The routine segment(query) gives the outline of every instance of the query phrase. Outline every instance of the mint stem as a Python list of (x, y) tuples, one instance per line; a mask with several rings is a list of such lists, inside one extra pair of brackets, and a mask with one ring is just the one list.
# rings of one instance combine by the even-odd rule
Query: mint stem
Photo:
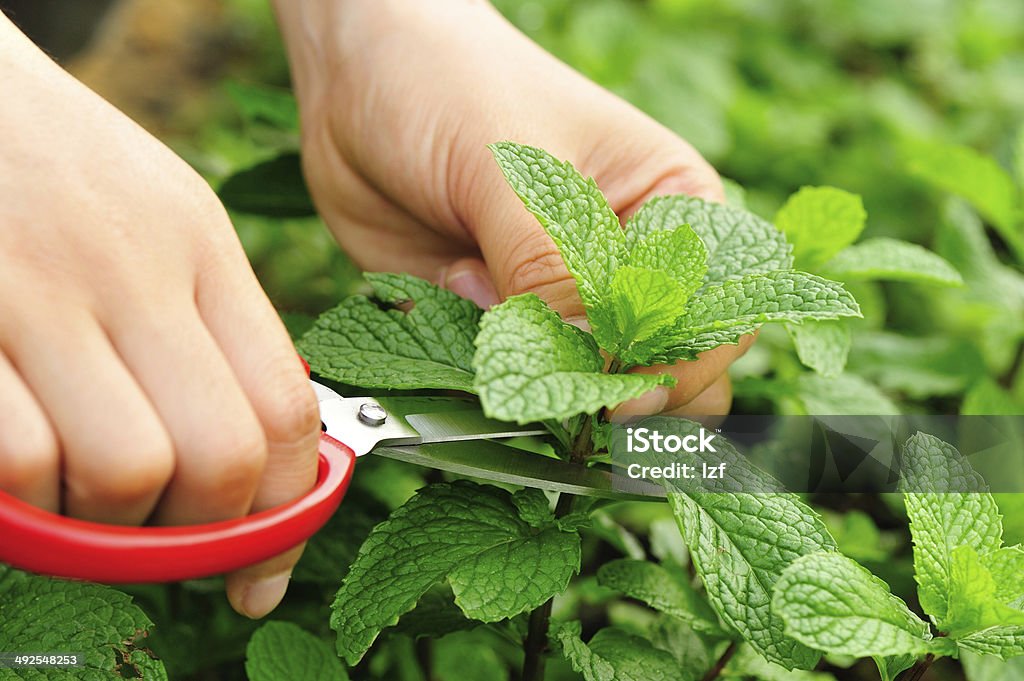
[(701, 681), (713, 681), (719, 677), (726, 666), (737, 650), (737, 641), (732, 641), (711, 669), (702, 677)]
[[(524, 660), (521, 681), (541, 681), (544, 677), (546, 657), (549, 648), (548, 636), (553, 601), (553, 597), (531, 612), (529, 616), (527, 635), (524, 644)], [(570, 462), (580, 466), (593, 451), (592, 434), (592, 418), (586, 418), (570, 449)], [(554, 513), (556, 518), (564, 517), (572, 512), (577, 496), (564, 493), (559, 496)]]
[(930, 667), (936, 658), (934, 654), (929, 653), (924, 659), (918, 660), (915, 664), (905, 676), (903, 681), (919, 681)]

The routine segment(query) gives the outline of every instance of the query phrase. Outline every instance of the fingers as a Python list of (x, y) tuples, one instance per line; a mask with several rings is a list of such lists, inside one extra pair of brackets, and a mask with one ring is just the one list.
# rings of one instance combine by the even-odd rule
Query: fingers
[(6, 358), (0, 353), (0, 489), (26, 502), (53, 512), (58, 511), (60, 506), (59, 489), (60, 462), (58, 442), (42, 409), (34, 396)]
[[(88, 520), (120, 524), (140, 524), (148, 517), (175, 469), (171, 442), (150, 402), (114, 350), (99, 324), (83, 314), (65, 310), (57, 333), (33, 310), (19, 315), (21, 334), (16, 338), (2, 338), (4, 349), (52, 422), (63, 453), (64, 509), (67, 514)], [(55, 465), (56, 453), (43, 435), (42, 442), (47, 469)], [(45, 492), (52, 496), (52, 486)]]
[(477, 258), (463, 258), (444, 268), (438, 278), (441, 286), (462, 297), (472, 301), (485, 311), (500, 301), (489, 271), (484, 262)]
[(724, 345), (700, 354), (698, 361), (680, 362), (670, 366), (660, 365), (634, 368), (630, 372), (650, 374), (668, 373), (677, 379), (676, 386), (670, 389), (659, 388), (633, 400), (627, 401), (611, 412), (609, 419), (620, 422), (635, 416), (660, 413), (702, 416), (726, 414), (731, 403), (731, 384), (722, 380), (731, 364), (745, 353), (756, 339), (756, 335), (742, 336), (738, 345)]
[(176, 456), (174, 473), (153, 518), (160, 524), (192, 524), (226, 519), (245, 514), (250, 508), (266, 459), (266, 441), (255, 414), (233, 373), (190, 301), (167, 301), (161, 309), (150, 307), (108, 322), (116, 347), (152, 402), (167, 430)]
[[(235, 263), (222, 263), (220, 272), (215, 268), (207, 274), (216, 277), (216, 282), (201, 279), (197, 299), (201, 315), (226, 357), (253, 407), (267, 444), (268, 457), (251, 509), (258, 511), (290, 501), (308, 492), (315, 482), (320, 421), (318, 403), (292, 344), (276, 313), (260, 289), (248, 265), (240, 258)], [(227, 596), (237, 611), (251, 617), (261, 617), (275, 608), (285, 594), (291, 571), (303, 551), (301, 545), (278, 557), (227, 576)]]

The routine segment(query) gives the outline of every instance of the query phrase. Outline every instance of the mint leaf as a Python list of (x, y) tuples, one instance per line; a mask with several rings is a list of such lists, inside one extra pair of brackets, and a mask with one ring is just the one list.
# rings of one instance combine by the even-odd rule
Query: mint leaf
[(741, 645), (722, 673), (722, 677), (731, 678), (754, 679), (761, 681), (835, 681), (835, 677), (831, 673), (800, 670), (788, 670), (783, 667), (767, 661), (748, 645)]
[(1001, 602), (1021, 607), (1021, 601), (1024, 597), (1024, 551), (1024, 547), (1019, 546), (1005, 547), (984, 556), (984, 563), (994, 580), (996, 598)]
[(482, 311), (473, 303), (423, 280), (407, 275), (377, 273), (365, 275), (379, 301), (391, 305), (411, 302), (414, 306), (408, 312), (397, 309), (381, 309), (376, 303), (361, 295), (352, 296), (319, 317), (313, 327), (298, 341), (297, 348), (317, 374), (336, 381), (362, 387), (396, 389), (436, 389), (473, 390), (473, 343)]
[(701, 287), (707, 270), (707, 249), (699, 235), (687, 224), (674, 229), (654, 232), (635, 242), (629, 254), (629, 263), (635, 267), (656, 270), (664, 270), (679, 283), (687, 299)]
[(793, 262), (790, 246), (781, 232), (768, 222), (741, 208), (706, 201), (700, 198), (681, 196), (656, 197), (646, 202), (627, 223), (625, 232), (628, 245), (632, 248), (643, 239), (658, 231), (675, 229), (688, 224), (702, 240), (708, 253), (705, 284), (713, 284), (745, 275), (790, 269)]
[[(647, 630), (646, 635), (651, 644), (657, 649), (666, 651), (672, 655), (678, 666), (677, 678), (681, 681), (699, 681), (712, 666), (721, 653), (722, 639), (698, 633), (686, 623), (672, 616), (663, 615), (656, 618)], [(672, 531), (678, 535), (673, 523)]]
[(581, 624), (577, 621), (558, 625), (553, 634), (562, 646), (563, 654), (577, 672), (581, 673), (586, 681), (677, 681), (679, 677), (679, 666), (670, 653), (655, 648), (645, 639), (612, 627), (601, 629), (585, 644), (581, 639)]
[(552, 524), (537, 528), (521, 518), (509, 492), (464, 481), (427, 486), (371, 532), (342, 584), (332, 606), (331, 627), (338, 633), (337, 650), (350, 664), (356, 664), (383, 629), (396, 623), (401, 614), (408, 612), (431, 586), (446, 578), (452, 588), (457, 604), (468, 617), (487, 622), (508, 618), (536, 607), (566, 587), (570, 576), (578, 570), (580, 561), (580, 538), (576, 532), (567, 532)]
[(757, 274), (706, 287), (691, 299), (684, 314), (676, 321), (671, 333), (660, 334), (625, 351), (621, 357), (627, 364), (651, 364), (668, 363), (680, 359), (694, 360), (699, 353), (724, 344), (737, 344), (741, 336), (751, 333), (767, 322), (779, 321), (796, 322), (807, 320), (835, 319), (860, 315), (859, 307), (853, 297), (840, 284), (805, 273), (793, 271), (778, 271), (765, 274)]
[(591, 318), (595, 338), (601, 347), (617, 356), (634, 343), (643, 341), (663, 330), (681, 315), (689, 295), (683, 287), (665, 271), (625, 266), (614, 273), (607, 301), (602, 306), (602, 312)]
[(909, 654), (886, 656), (874, 656), (874, 660), (878, 669), (882, 681), (894, 681), (899, 674), (913, 666), (917, 660), (917, 654)]
[(1024, 404), (990, 378), (984, 378), (968, 390), (964, 397), (961, 407), (961, 414), (968, 415), (998, 415), (1013, 416), (1024, 413)]
[(950, 592), (953, 552), (957, 547), (968, 546), (984, 555), (1000, 548), (1002, 533), (1001, 517), (995, 502), (981, 478), (953, 446), (927, 434), (917, 433), (908, 440), (903, 448), (903, 473), (899, 487), (904, 493), (914, 547), (915, 576), (921, 605), (938, 625), (947, 617), (947, 596)]
[(566, 266), (575, 279), (584, 305), (589, 309), (597, 305), (610, 285), (612, 273), (626, 260), (625, 238), (618, 219), (593, 179), (585, 178), (567, 162), (560, 161), (543, 150), (511, 142), (488, 145), (508, 183), (554, 241), (561, 253)]
[(952, 286), (961, 286), (963, 281), (960, 275), (947, 260), (919, 245), (892, 238), (879, 237), (869, 239), (845, 249), (823, 265), (823, 269), (831, 275), (847, 280), (864, 279), (907, 281)]
[(929, 651), (931, 635), (927, 624), (911, 612), (904, 603), (890, 592), (886, 584), (854, 561), (837, 553), (821, 553), (802, 557), (789, 566), (775, 585), (772, 608), (784, 621), (786, 633), (808, 646), (833, 653), (861, 657), (912, 654), (919, 655)]
[(546, 419), (560, 420), (582, 413), (595, 413), (603, 407), (612, 407), (626, 400), (640, 395), (659, 385), (672, 383), (671, 377), (636, 374), (603, 374), (604, 362), (592, 337), (579, 329), (562, 321), (557, 314), (534, 294), (511, 297), (484, 314), (476, 341), (477, 351), (473, 364), (477, 372), (475, 386), (486, 413), (493, 418), (522, 423)]
[(1018, 195), (1012, 177), (992, 159), (982, 155), (970, 148), (961, 146), (933, 144), (920, 144), (911, 149), (909, 168), (911, 172), (939, 189), (961, 196), (974, 205), (1018, 254), (1024, 254), (1024, 237), (1017, 223), (1017, 212)]
[(247, 646), (245, 668), (249, 681), (319, 681), (325, 679), (347, 681), (350, 677), (338, 657), (327, 643), (292, 623), (273, 621), (262, 625), (252, 636)]
[[(109, 587), (88, 583), (67, 581), (33, 575), (0, 564), (0, 651), (9, 652), (40, 653), (50, 651), (66, 651), (84, 656), (83, 666), (75, 670), (80, 678), (97, 679), (115, 676), (119, 664), (139, 678), (152, 679), (167, 679), (163, 663), (146, 654), (143, 642), (153, 624), (127, 595)], [(15, 673), (16, 677), (31, 680), (52, 678), (46, 670), (25, 668)]]
[[(950, 587), (947, 597), (947, 613), (938, 626), (952, 638), (959, 639), (970, 633), (1001, 626), (1024, 626), (1024, 611), (1010, 606), (1007, 592), (1019, 592), (1021, 572), (1011, 573), (1011, 582), (1006, 580), (1007, 574), (1001, 574), (1004, 583), (998, 585), (992, 572), (986, 564), (988, 556), (982, 557), (972, 546), (960, 546), (951, 553)], [(999, 564), (1001, 570), (1011, 567), (1022, 568), (1024, 561), (1016, 565)]]
[(230, 176), (220, 186), (217, 193), (224, 206), (233, 211), (276, 218), (316, 216), (316, 209), (304, 180), (299, 153), (289, 151), (270, 159), (261, 161)]
[(837, 188), (823, 186), (819, 187), (804, 187), (789, 197), (775, 217), (775, 225), (784, 232), (793, 249), (796, 267), (806, 270), (816, 270), (824, 263), (843, 249), (855, 242), (863, 230), (867, 216), (860, 197)]
[(843, 372), (852, 343), (848, 326), (843, 321), (810, 321), (802, 324), (791, 324), (786, 326), (801, 363), (829, 379)]
[(994, 655), (1006, 660), (1015, 657), (1024, 656), (1024, 626), (999, 626), (967, 635), (958, 639), (956, 643), (963, 649), (984, 655)]
[(770, 606), (772, 590), (785, 569), (802, 556), (836, 547), (818, 515), (794, 495), (783, 493), (748, 494), (744, 493), (669, 493), (669, 502), (698, 573), (703, 581), (710, 603), (725, 622), (738, 632), (765, 658), (788, 669), (813, 667), (820, 657), (819, 653), (786, 636), (783, 630), (783, 622)]
[(1021, 681), (1024, 677), (1024, 656), (1005, 661), (993, 656), (984, 656), (967, 651), (961, 651), (960, 660), (963, 666), (967, 681)]
[(887, 415), (900, 414), (900, 408), (876, 387), (859, 376), (848, 374), (841, 374), (831, 379), (817, 374), (803, 373), (797, 379), (795, 385), (795, 395), (808, 415), (866, 415), (870, 414)]
[(714, 612), (700, 596), (687, 584), (659, 565), (641, 560), (619, 559), (605, 564), (598, 571), (597, 577), (600, 584), (643, 602), (656, 610), (673, 616), (689, 624), (695, 631), (722, 637), (723, 631)]

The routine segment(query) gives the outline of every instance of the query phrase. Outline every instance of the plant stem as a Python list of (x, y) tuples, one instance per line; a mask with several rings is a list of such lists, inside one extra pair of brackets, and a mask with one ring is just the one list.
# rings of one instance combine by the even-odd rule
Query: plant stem
[(915, 664), (903, 678), (903, 681), (919, 681), (935, 660), (934, 654), (929, 653), (924, 659), (918, 660)]
[(548, 635), (553, 599), (550, 599), (542, 605), (531, 612), (529, 617), (528, 632), (524, 645), (524, 660), (521, 677), (522, 681), (539, 681), (543, 679), (546, 659), (545, 655), (548, 645)]
[[(521, 681), (541, 681), (544, 677), (550, 620), (553, 603), (553, 597), (532, 611), (529, 616), (527, 636), (524, 642), (524, 660), (521, 677)], [(556, 517), (564, 517), (572, 511), (576, 497), (570, 494), (563, 493), (559, 497), (554, 513)], [(589, 433), (589, 418), (580, 434)]]
[(713, 681), (719, 677), (727, 664), (736, 652), (738, 647), (736, 641), (732, 641), (711, 669), (702, 677), (701, 681)]
[[(531, 612), (529, 616), (527, 636), (524, 642), (524, 660), (521, 677), (522, 681), (539, 681), (543, 679), (548, 647), (548, 635), (553, 601), (553, 597)], [(581, 465), (592, 451), (592, 419), (588, 417), (584, 421), (579, 433), (575, 437), (569, 452), (569, 459), (572, 464)], [(554, 513), (556, 518), (564, 517), (572, 511), (576, 499), (574, 495), (564, 493), (559, 496)]]

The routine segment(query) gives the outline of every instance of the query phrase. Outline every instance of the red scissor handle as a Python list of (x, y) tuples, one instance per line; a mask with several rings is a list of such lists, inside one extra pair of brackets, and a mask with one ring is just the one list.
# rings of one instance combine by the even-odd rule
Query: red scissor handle
[(337, 509), (347, 489), (354, 468), (355, 456), (350, 448), (323, 432), (320, 436), (318, 478), (313, 490), (304, 497), (268, 510), (237, 519), (200, 525), (165, 527), (125, 527), (82, 521), (44, 511), (0, 491), (0, 561), (22, 569), (53, 576), (107, 583), (165, 582), (199, 578), (232, 571), (275, 556), (305, 541), (324, 525)]

